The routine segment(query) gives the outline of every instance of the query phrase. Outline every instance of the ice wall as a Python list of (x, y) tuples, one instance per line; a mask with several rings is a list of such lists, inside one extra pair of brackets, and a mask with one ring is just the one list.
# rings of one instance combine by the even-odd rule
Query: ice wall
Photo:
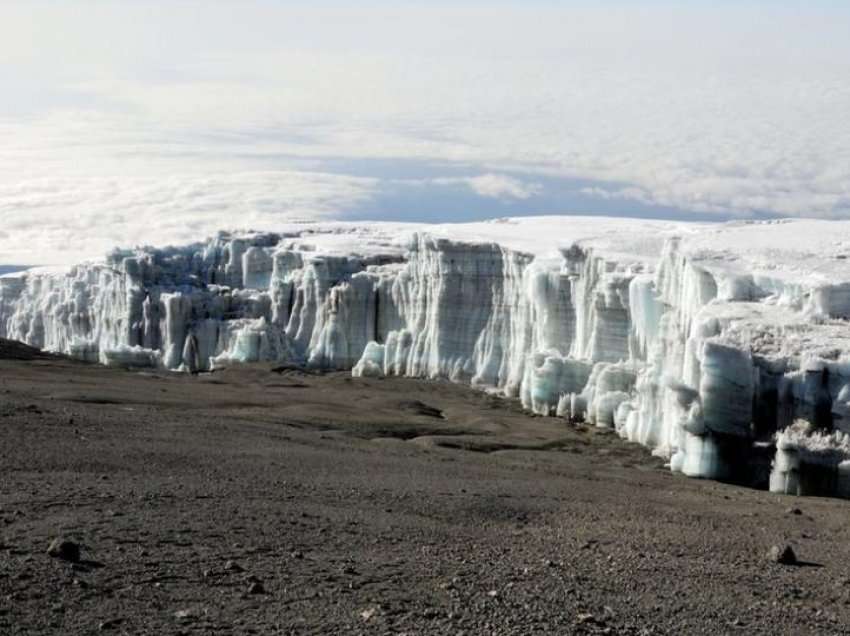
[[(672, 469), (690, 476), (742, 481), (784, 492), (849, 493), (843, 479), (810, 478), (824, 465), (799, 448), (841, 446), (850, 430), (850, 339), (846, 337), (850, 307), (850, 281), (790, 279), (767, 271), (749, 272), (730, 253), (692, 249), (687, 236), (667, 235), (655, 256), (622, 257), (590, 239), (569, 243), (554, 253), (534, 253), (487, 240), (461, 240), (417, 230), (394, 242), (343, 240), (311, 228), (284, 234), (220, 235), (209, 242), (176, 248), (115, 251), (102, 263), (77, 266), (64, 274), (28, 274), (0, 279), (0, 336), (106, 364), (159, 367), (195, 372), (238, 362), (273, 360), (329, 369), (351, 369), (354, 375), (399, 375), (445, 379), (498, 390), (518, 398), (532, 411), (608, 428), (668, 459)], [(811, 427), (789, 439), (792, 423), (801, 419)], [(778, 448), (772, 462), (762, 460), (765, 447)], [(845, 474), (843, 459), (834, 462), (836, 474)]]

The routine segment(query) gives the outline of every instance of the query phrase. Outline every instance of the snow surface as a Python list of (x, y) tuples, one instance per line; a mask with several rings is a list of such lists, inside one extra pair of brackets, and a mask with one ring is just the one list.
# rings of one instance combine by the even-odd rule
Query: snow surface
[[(101, 262), (86, 263), (64, 271), (31, 271), (0, 278), (0, 335), (107, 364), (162, 367), (195, 372), (239, 362), (279, 360), (323, 368), (350, 369), (356, 375), (400, 375), (449, 379), (519, 397), (528, 409), (607, 427), (669, 459), (671, 468), (690, 476), (745, 481), (783, 492), (845, 495), (846, 433), (850, 433), (850, 222), (800, 220), (703, 224), (588, 217), (536, 217), (467, 224), (336, 223), (294, 224), (277, 233), (221, 234), (208, 242), (179, 247), (115, 250)], [(772, 464), (757, 461), (765, 445), (779, 447)], [(824, 446), (837, 449), (831, 453), (809, 451)]]

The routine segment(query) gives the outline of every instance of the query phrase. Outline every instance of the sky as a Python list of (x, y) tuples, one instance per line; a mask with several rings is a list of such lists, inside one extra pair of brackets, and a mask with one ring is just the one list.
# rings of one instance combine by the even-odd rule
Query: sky
[(0, 3), (0, 266), (64, 264), (99, 256), (113, 247), (195, 241), (223, 229), (269, 230), (297, 219), (460, 221), (530, 214), (581, 214), (705, 220), (752, 219), (790, 216), (850, 219), (850, 2), (757, 0), (738, 2), (517, 1), (305, 3), (250, 0), (201, 2), (36, 1)]

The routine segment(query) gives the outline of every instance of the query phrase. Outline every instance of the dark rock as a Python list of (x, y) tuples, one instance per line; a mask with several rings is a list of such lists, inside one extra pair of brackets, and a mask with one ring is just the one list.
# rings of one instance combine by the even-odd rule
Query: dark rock
[(258, 581), (254, 581), (250, 583), (248, 589), (248, 593), (253, 595), (264, 594), (266, 592), (262, 582)]
[(790, 508), (786, 509), (786, 514), (797, 515), (802, 515), (802, 511), (800, 508), (796, 507), (788, 507)]
[(81, 556), (81, 552), (80, 545), (72, 541), (58, 538), (53, 540), (48, 548), (47, 553), (49, 556), (73, 563), (79, 563)]
[(123, 619), (119, 618), (114, 618), (101, 622), (99, 625), (99, 630), (105, 631), (117, 628), (122, 623)]
[(780, 545), (774, 545), (769, 549), (767, 556), (768, 560), (777, 564), (792, 565), (797, 562), (797, 558), (793, 550), (790, 545), (778, 546)]

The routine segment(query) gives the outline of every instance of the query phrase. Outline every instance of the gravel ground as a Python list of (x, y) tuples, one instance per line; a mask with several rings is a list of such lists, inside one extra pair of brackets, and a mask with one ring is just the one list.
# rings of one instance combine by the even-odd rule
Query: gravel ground
[[(374, 380), (255, 365), (195, 377), (109, 369), (39, 354), (21, 346), (0, 342), (0, 634), (665, 634), (850, 634), (850, 503), (826, 499), (798, 499), (672, 475), (644, 450), (605, 432), (523, 414), (517, 403), (451, 384), (400, 379)], [(782, 566), (766, 558), (771, 546), (791, 546), (801, 563)], [(81, 546), (81, 555), (49, 556), (48, 549), (56, 538)]]

